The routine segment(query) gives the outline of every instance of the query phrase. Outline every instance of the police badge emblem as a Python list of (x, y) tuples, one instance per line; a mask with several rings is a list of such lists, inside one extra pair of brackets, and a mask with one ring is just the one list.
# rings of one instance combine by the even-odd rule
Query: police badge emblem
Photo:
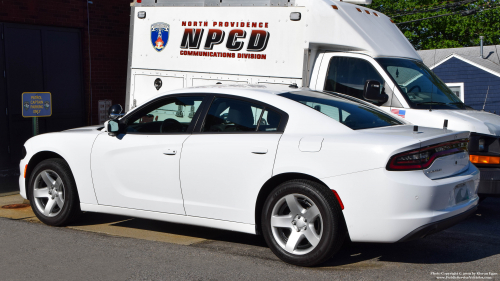
[(169, 24), (160, 22), (158, 23), (152, 24), (151, 29), (151, 41), (153, 46), (155, 50), (159, 52), (163, 51), (168, 42), (169, 36)]
[(24, 102), (23, 104), (23, 108), (26, 110), (27, 110), (31, 107), (30, 106), (29, 102)]

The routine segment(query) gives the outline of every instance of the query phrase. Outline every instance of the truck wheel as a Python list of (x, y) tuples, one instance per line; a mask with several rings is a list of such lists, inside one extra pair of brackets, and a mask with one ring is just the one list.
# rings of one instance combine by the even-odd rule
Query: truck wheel
[(271, 250), (283, 261), (300, 266), (313, 266), (329, 260), (341, 247), (347, 234), (341, 208), (332, 191), (325, 186), (308, 180), (291, 180), (280, 185), (274, 189), (268, 197), (264, 205), (261, 219), (263, 236)]
[(62, 226), (67, 224), (77, 217), (81, 213), (80, 206), (76, 184), (71, 171), (66, 161), (58, 158), (54, 158), (45, 160), (38, 164), (34, 169), (31, 175), (28, 187), (28, 195), (32, 209), (39, 220), (48, 225), (55, 226)]

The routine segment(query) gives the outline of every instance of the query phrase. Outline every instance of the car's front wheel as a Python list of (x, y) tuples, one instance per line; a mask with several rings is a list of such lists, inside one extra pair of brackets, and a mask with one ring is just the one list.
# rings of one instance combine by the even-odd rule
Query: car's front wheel
[(269, 247), (282, 261), (301, 266), (311, 266), (319, 264), (329, 259), (341, 248), (346, 236), (346, 231), (341, 208), (333, 192), (325, 186), (312, 181), (304, 180), (291, 180), (280, 185), (272, 191), (265, 202), (261, 220), (263, 235)]
[(39, 163), (34, 169), (31, 175), (28, 187), (28, 196), (33, 210), (38, 219), (44, 223), (53, 226), (59, 226), (66, 225), (78, 216), (81, 212), (79, 204), (79, 200), (75, 181), (71, 171), (67, 163), (61, 159), (56, 158), (45, 160)]

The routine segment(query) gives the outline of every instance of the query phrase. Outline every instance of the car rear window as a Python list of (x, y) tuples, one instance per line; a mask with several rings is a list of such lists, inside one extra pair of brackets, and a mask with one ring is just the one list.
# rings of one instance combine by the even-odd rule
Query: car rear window
[(366, 129), (399, 125), (403, 125), (404, 123), (384, 112), (374, 107), (336, 96), (331, 94), (309, 91), (296, 91), (298, 92), (280, 94), (280, 96), (296, 101), (314, 109), (324, 114), (354, 130)]

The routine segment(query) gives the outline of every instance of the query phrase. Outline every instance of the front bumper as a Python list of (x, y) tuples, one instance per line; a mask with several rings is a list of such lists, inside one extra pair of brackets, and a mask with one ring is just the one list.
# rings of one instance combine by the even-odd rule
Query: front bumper
[(490, 196), (500, 196), (500, 168), (486, 168), (478, 167), (480, 173), (480, 177), (481, 177), (478, 190), (478, 194), (485, 196), (485, 195)]
[(20, 161), (19, 167), (20, 171), (19, 182), (20, 195), (25, 199), (28, 199), (25, 186), (26, 185), (26, 181), (24, 177), (24, 171), (25, 167), (28, 163), (25, 156), (25, 158)]

